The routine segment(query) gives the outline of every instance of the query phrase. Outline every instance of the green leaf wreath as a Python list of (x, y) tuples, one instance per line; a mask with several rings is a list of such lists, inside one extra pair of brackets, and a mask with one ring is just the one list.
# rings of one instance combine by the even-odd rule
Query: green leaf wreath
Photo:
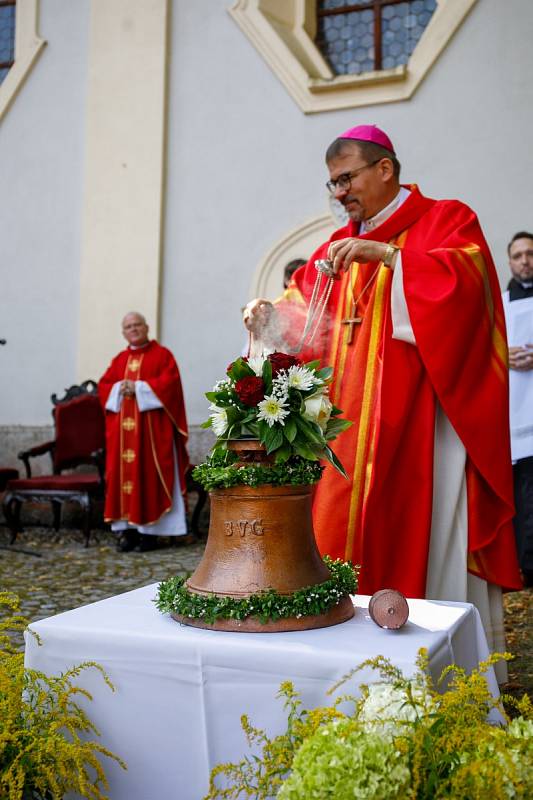
[(263, 625), (266, 621), (294, 617), (298, 618), (323, 614), (339, 603), (342, 597), (357, 592), (357, 573), (349, 562), (335, 561), (326, 556), (324, 561), (332, 576), (322, 583), (300, 589), (288, 595), (281, 594), (272, 589), (254, 594), (244, 598), (234, 598), (229, 596), (201, 595), (190, 591), (186, 584), (186, 579), (178, 576), (170, 578), (159, 585), (155, 604), (162, 613), (171, 613), (194, 619), (201, 619), (211, 625), (220, 619), (243, 620), (250, 616), (257, 617)]

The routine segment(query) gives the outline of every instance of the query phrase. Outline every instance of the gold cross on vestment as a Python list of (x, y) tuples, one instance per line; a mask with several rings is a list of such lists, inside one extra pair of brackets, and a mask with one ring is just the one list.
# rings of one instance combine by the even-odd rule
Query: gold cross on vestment
[(132, 359), (128, 365), (128, 370), (131, 371), (136, 372), (139, 368), (140, 364), (140, 360), (138, 359)]
[(354, 334), (354, 330), (355, 326), (363, 323), (363, 317), (351, 317), (341, 320), (341, 325), (348, 325), (350, 326), (347, 339), (347, 344), (351, 344), (353, 340)]
[(135, 421), (133, 417), (125, 417), (122, 423), (122, 426), (124, 430), (130, 431), (134, 429), (135, 427)]
[(133, 483), (130, 481), (128, 481), (123, 484), (123, 492), (126, 494), (131, 494), (133, 490)]
[(135, 459), (135, 453), (132, 449), (128, 449), (123, 452), (122, 456), (123, 460), (127, 462), (128, 463), (132, 463)]

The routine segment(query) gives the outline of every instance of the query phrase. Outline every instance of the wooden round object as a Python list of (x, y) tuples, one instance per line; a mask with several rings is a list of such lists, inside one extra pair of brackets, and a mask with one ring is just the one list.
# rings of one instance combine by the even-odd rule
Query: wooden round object
[(371, 619), (378, 625), (383, 628), (396, 630), (402, 627), (408, 619), (409, 613), (409, 609), (407, 601), (403, 594), (397, 590), (391, 589), (384, 589), (375, 593), (370, 599), (368, 609)]

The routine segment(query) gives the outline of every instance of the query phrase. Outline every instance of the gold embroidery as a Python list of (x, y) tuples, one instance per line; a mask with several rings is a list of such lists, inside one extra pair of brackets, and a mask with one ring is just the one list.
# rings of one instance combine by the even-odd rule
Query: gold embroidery
[(129, 362), (128, 366), (128, 370), (131, 371), (135, 372), (139, 369), (141, 361), (138, 359), (134, 358)]
[(130, 481), (128, 481), (123, 484), (122, 488), (124, 493), (128, 495), (132, 493), (133, 489), (133, 483)]
[(386, 292), (392, 273), (390, 269), (383, 265), (378, 274), (371, 323), (371, 333), (369, 342), (360, 418), (353, 477), (345, 555), (346, 559), (351, 559), (354, 545), (356, 520), (360, 509), (363, 489), (369, 478), (366, 474), (365, 454), (372, 423), (371, 414), (375, 391), (375, 381), (377, 373), (377, 354), (384, 318), (384, 302), (387, 296)]
[(135, 421), (133, 417), (126, 417), (123, 419), (122, 426), (124, 430), (130, 431), (135, 429)]
[(122, 456), (123, 460), (127, 463), (132, 463), (135, 459), (135, 453), (132, 449), (128, 449), (123, 452)]

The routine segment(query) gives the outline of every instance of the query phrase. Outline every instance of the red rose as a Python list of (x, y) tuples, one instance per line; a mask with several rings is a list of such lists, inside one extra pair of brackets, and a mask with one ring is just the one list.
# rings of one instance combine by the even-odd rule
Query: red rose
[(272, 376), (275, 377), (283, 369), (287, 370), (292, 366), (296, 366), (301, 365), (302, 362), (294, 356), (280, 352), (274, 352), (267, 357), (272, 366)]
[(251, 406), (256, 406), (264, 397), (265, 386), (262, 378), (255, 376), (247, 376), (237, 381), (235, 385), (235, 391), (240, 401), (246, 405)]

